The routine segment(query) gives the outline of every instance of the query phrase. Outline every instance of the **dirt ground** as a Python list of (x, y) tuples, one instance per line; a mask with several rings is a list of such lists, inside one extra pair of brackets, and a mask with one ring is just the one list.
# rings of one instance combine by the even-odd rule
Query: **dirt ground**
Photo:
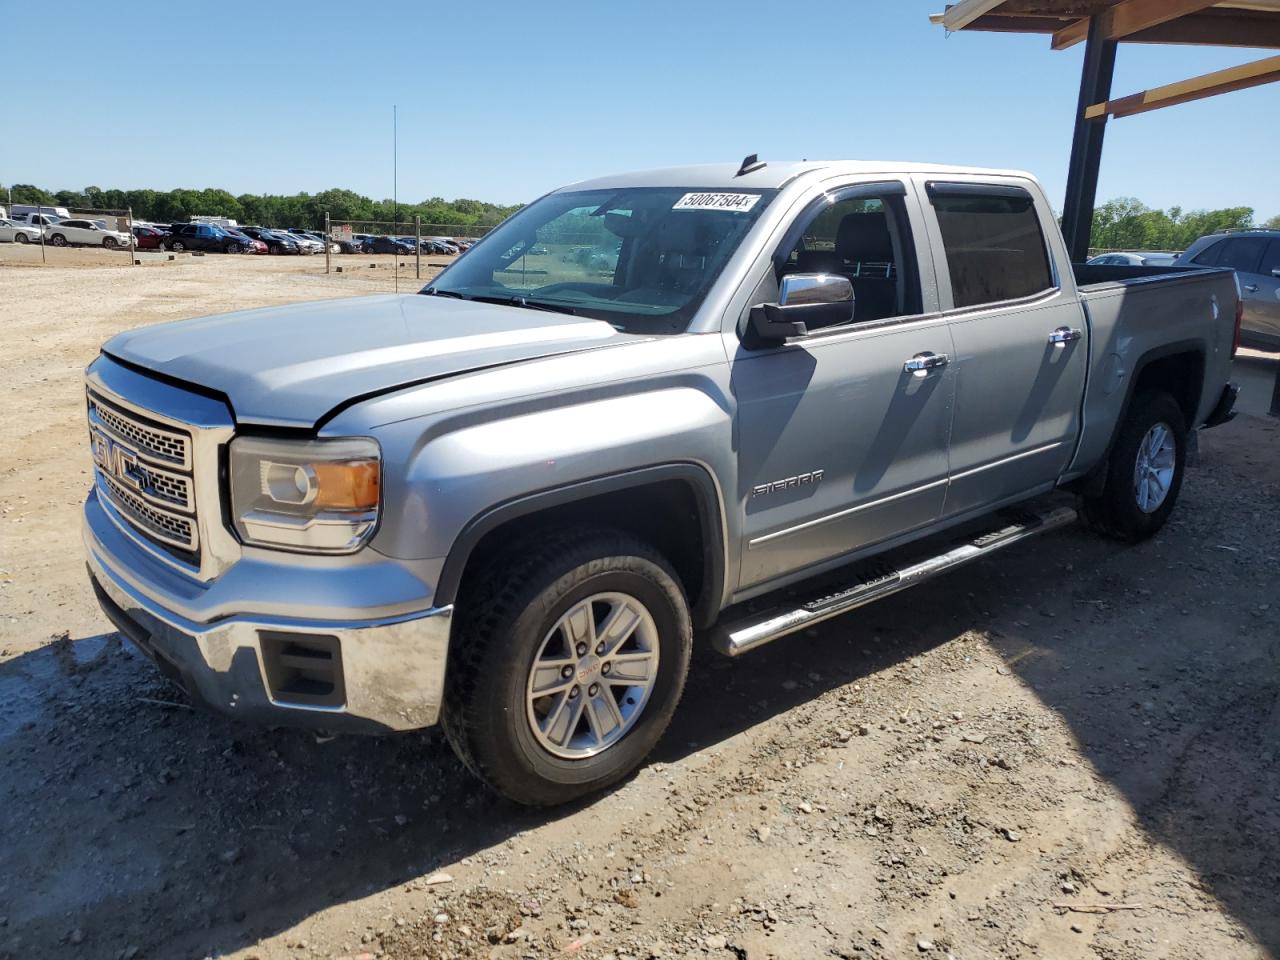
[(385, 266), (324, 277), (322, 260), (205, 256), (132, 268), (95, 251), (66, 251), (55, 266), (19, 266), (10, 247), (0, 248), (0, 398), (0, 870), (0, 958), (582, 958), (1029, 958), (1127, 960), (1278, 957), (1280, 949), (1280, 645), (1280, 421), (1248, 415), (1205, 435), (1172, 522), (1153, 542), (1127, 548), (1070, 527), (736, 661), (699, 651), (681, 710), (655, 756), (631, 781), (593, 802), (551, 812), (519, 809), (478, 789), (434, 733), (373, 740), (254, 729), (193, 711), (99, 615), (83, 573), (77, 513), (89, 479), (79, 375), (102, 341), (118, 329), (223, 309), (387, 290)]

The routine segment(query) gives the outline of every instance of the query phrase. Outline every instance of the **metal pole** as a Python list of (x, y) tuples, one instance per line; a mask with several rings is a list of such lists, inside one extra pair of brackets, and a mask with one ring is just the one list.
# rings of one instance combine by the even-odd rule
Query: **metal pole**
[(38, 200), (37, 207), (37, 223), (35, 224), (40, 230), (42, 258), (42, 263), (48, 262), (45, 248), (45, 225), (39, 221), (43, 219), (42, 210), (42, 206)]
[(135, 237), (134, 235), (132, 210), (130, 205), (127, 209), (129, 238), (130, 244), (130, 253), (131, 265), (137, 265)]
[[(393, 232), (393, 237), (396, 233), (398, 228), (398, 106), (393, 104)], [(395, 291), (398, 292), (399, 255), (395, 254), (394, 266)]]
[(1280, 417), (1280, 363), (1276, 363), (1276, 371), (1275, 380), (1269, 413), (1274, 416)]
[(416, 278), (421, 280), (421, 220), (420, 215), (415, 215), (415, 236)]
[(326, 211), (324, 217), (324, 227), (326, 266), (326, 274), (330, 274), (331, 264), (331, 224), (329, 212)]
[(1107, 101), (1110, 96), (1116, 56), (1117, 41), (1106, 38), (1104, 18), (1093, 16), (1090, 20), (1075, 121), (1075, 131), (1070, 158), (1062, 226), (1069, 257), (1074, 263), (1087, 261), (1107, 115), (1091, 120), (1085, 118), (1085, 111), (1091, 105)]

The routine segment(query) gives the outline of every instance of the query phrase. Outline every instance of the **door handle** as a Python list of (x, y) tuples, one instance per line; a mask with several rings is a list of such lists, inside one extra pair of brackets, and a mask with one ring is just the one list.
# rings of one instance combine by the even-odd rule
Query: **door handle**
[(945, 354), (938, 354), (927, 351), (919, 354), (904, 362), (903, 369), (917, 377), (927, 376), (930, 370), (941, 368), (949, 363), (949, 356)]
[(1083, 335), (1081, 330), (1063, 326), (1056, 329), (1050, 334), (1048, 342), (1052, 345), (1057, 346), (1064, 346), (1068, 343), (1081, 339)]
[(1242, 287), (1245, 292), (1253, 293), (1257, 292), (1259, 288), (1257, 284), (1249, 284)]

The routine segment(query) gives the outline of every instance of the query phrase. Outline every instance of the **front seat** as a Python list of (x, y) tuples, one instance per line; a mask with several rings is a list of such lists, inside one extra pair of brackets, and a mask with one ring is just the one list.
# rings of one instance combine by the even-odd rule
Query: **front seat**
[(797, 258), (798, 271), (835, 273), (845, 276), (850, 280), (855, 292), (855, 323), (887, 318), (898, 314), (894, 251), (886, 214), (878, 212), (849, 213), (840, 221), (833, 251), (801, 251)]

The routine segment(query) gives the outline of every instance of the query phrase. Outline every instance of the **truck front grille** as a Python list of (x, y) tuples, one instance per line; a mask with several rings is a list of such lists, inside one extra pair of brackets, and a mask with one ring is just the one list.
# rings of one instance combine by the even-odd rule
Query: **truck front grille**
[(177, 550), (198, 565), (199, 541), (193, 471), (191, 435), (112, 402), (90, 391), (88, 395), (88, 416), (97, 485), (101, 497), (113, 507), (116, 513), (146, 538), (170, 550)]

